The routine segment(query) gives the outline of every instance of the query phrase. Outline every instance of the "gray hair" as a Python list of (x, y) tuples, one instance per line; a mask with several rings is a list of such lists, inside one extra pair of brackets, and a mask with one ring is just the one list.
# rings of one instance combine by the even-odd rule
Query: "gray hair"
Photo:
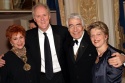
[(32, 15), (34, 19), (34, 12), (37, 7), (44, 7), (48, 12), (50, 15), (50, 10), (48, 6), (45, 4), (40, 3), (36, 4), (36, 5), (32, 7)]
[(83, 27), (85, 23), (84, 22), (80, 14), (76, 13), (71, 13), (67, 19), (66, 24), (67, 28), (69, 24), (68, 23), (69, 19), (80, 19), (82, 23), (82, 25)]

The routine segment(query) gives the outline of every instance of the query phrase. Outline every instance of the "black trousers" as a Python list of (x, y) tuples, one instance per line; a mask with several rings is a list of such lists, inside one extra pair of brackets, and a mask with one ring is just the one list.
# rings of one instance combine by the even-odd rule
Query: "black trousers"
[(64, 80), (62, 73), (63, 72), (56, 72), (58, 73), (54, 73), (54, 75), (52, 79), (51, 80), (47, 79), (45, 73), (41, 73), (41, 80), (40, 78), (41, 82), (39, 83), (65, 83)]

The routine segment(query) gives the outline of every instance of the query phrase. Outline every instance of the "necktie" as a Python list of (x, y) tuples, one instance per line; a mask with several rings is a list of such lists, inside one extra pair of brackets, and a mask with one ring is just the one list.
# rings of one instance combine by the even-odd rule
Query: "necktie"
[(45, 69), (46, 77), (51, 80), (53, 76), (53, 70), (52, 59), (50, 47), (48, 38), (46, 34), (47, 33), (43, 33), (45, 37), (44, 43), (44, 47), (45, 59)]
[(78, 45), (78, 40), (73, 40), (73, 47), (76, 42), (76, 45)]
[(74, 40), (74, 41), (78, 46), (78, 40)]
[[(76, 61), (77, 56), (78, 46), (77, 47), (78, 43), (78, 40), (73, 40), (74, 45), (73, 43), (74, 49), (74, 58)], [(75, 42), (76, 44), (74, 47)]]

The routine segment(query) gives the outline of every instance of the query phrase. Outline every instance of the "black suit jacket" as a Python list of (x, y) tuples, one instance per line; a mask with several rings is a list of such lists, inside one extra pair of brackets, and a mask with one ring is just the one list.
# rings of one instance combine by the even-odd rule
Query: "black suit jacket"
[(67, 57), (67, 61), (69, 70), (70, 79), (71, 83), (92, 83), (92, 67), (95, 62), (95, 61), (97, 54), (96, 48), (92, 45), (90, 38), (86, 31), (83, 32), (85, 32), (80, 44), (80, 46), (78, 50), (78, 53), (76, 61), (74, 58), (73, 46), (72, 44), (73, 38), (71, 37), (66, 40), (64, 48), (65, 48), (65, 52)]
[(35, 65), (32, 60), (31, 56), (28, 54), (27, 55), (28, 61), (27, 63), (31, 65), (31, 70), (27, 71), (26, 71), (23, 69), (24, 63), (19, 57), (16, 56), (18, 55), (14, 55), (16, 54), (11, 51), (7, 51), (9, 52), (5, 53), (3, 58), (6, 62), (5, 66), (3, 66), (0, 70), (1, 79), (0, 83), (32, 83), (30, 82), (35, 83), (40, 83), (38, 82), (37, 81), (38, 78), (37, 75), (35, 68)]
[[(27, 50), (33, 58), (36, 65), (37, 73), (39, 76), (40, 78), (41, 66), (41, 59), (40, 48), (39, 43), (38, 32), (38, 28), (34, 28), (34, 29), (27, 31), (26, 38), (26, 46)], [(66, 38), (66, 36), (68, 32), (67, 28), (62, 26), (52, 25), (51, 24), (52, 28), (53, 34), (55, 45), (55, 47), (57, 55), (58, 60), (61, 67), (61, 69), (63, 73), (63, 75), (66, 75), (65, 68), (65, 64), (66, 64), (65, 60), (66, 60), (64, 55), (63, 48), (64, 42)]]

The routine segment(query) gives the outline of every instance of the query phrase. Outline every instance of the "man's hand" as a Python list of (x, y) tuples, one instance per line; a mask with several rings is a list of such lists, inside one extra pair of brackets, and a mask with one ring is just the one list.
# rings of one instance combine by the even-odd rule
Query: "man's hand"
[(1, 55), (0, 56), (0, 67), (4, 66), (5, 62), (6, 61), (1, 58), (5, 55), (3, 54)]
[(123, 64), (125, 61), (125, 56), (117, 52), (115, 54), (114, 52), (111, 56), (114, 58), (111, 58), (108, 60), (109, 64), (115, 67), (120, 67), (122, 64), (123, 66)]

